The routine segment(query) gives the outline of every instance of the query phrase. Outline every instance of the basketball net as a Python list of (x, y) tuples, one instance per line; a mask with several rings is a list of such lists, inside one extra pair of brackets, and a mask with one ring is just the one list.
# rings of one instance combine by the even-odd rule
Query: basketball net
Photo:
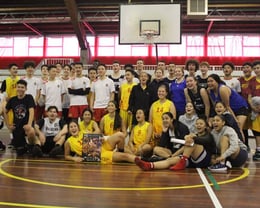
[(143, 38), (144, 42), (144, 44), (153, 44), (154, 42), (154, 38), (158, 37), (158, 32), (154, 30), (143, 30), (141, 33), (141, 37)]

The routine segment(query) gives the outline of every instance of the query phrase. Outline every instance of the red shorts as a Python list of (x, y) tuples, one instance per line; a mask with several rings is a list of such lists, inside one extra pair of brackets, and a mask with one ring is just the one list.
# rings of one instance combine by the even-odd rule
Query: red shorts
[(68, 117), (71, 118), (77, 118), (82, 117), (82, 113), (84, 109), (88, 108), (88, 105), (78, 105), (76, 106), (70, 106), (69, 108)]
[(93, 116), (95, 121), (98, 122), (100, 122), (101, 118), (106, 114), (106, 108), (96, 108), (98, 109), (94, 109), (94, 116)]

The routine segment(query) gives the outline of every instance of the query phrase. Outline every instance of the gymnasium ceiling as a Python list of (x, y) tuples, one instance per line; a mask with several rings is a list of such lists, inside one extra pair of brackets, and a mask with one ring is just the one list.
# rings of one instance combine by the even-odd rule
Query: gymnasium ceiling
[(160, 0), (155, 1), (143, 0), (57, 0), (0, 0), (0, 35), (34, 35), (71, 34), (76, 34), (79, 39), (85, 34), (90, 35), (119, 34), (119, 5), (131, 2), (133, 4), (144, 4), (177, 3), (181, 3), (182, 7), (182, 33), (197, 33), (201, 34), (224, 33), (249, 33), (260, 34), (260, 0), (208, 0), (208, 14), (205, 19), (190, 19), (187, 15), (187, 0), (170, 0), (168, 1)]

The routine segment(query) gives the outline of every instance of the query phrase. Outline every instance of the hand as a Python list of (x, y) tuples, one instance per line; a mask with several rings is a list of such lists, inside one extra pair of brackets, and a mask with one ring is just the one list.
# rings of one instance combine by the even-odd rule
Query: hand
[(222, 155), (216, 158), (217, 163), (218, 162), (224, 161), (225, 159)]
[(13, 124), (9, 124), (8, 123), (7, 128), (12, 131), (15, 129), (15, 125)]
[(77, 157), (73, 157), (74, 162), (82, 162), (83, 160), (83, 158), (81, 157), (75, 156)]

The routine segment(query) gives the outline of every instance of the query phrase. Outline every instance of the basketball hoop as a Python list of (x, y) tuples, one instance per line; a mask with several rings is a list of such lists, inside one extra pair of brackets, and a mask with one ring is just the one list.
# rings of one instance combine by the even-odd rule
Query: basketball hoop
[(154, 42), (154, 38), (158, 37), (159, 36), (159, 32), (155, 30), (143, 30), (142, 32), (141, 30), (140, 36), (144, 39), (144, 43), (151, 44), (155, 43)]

